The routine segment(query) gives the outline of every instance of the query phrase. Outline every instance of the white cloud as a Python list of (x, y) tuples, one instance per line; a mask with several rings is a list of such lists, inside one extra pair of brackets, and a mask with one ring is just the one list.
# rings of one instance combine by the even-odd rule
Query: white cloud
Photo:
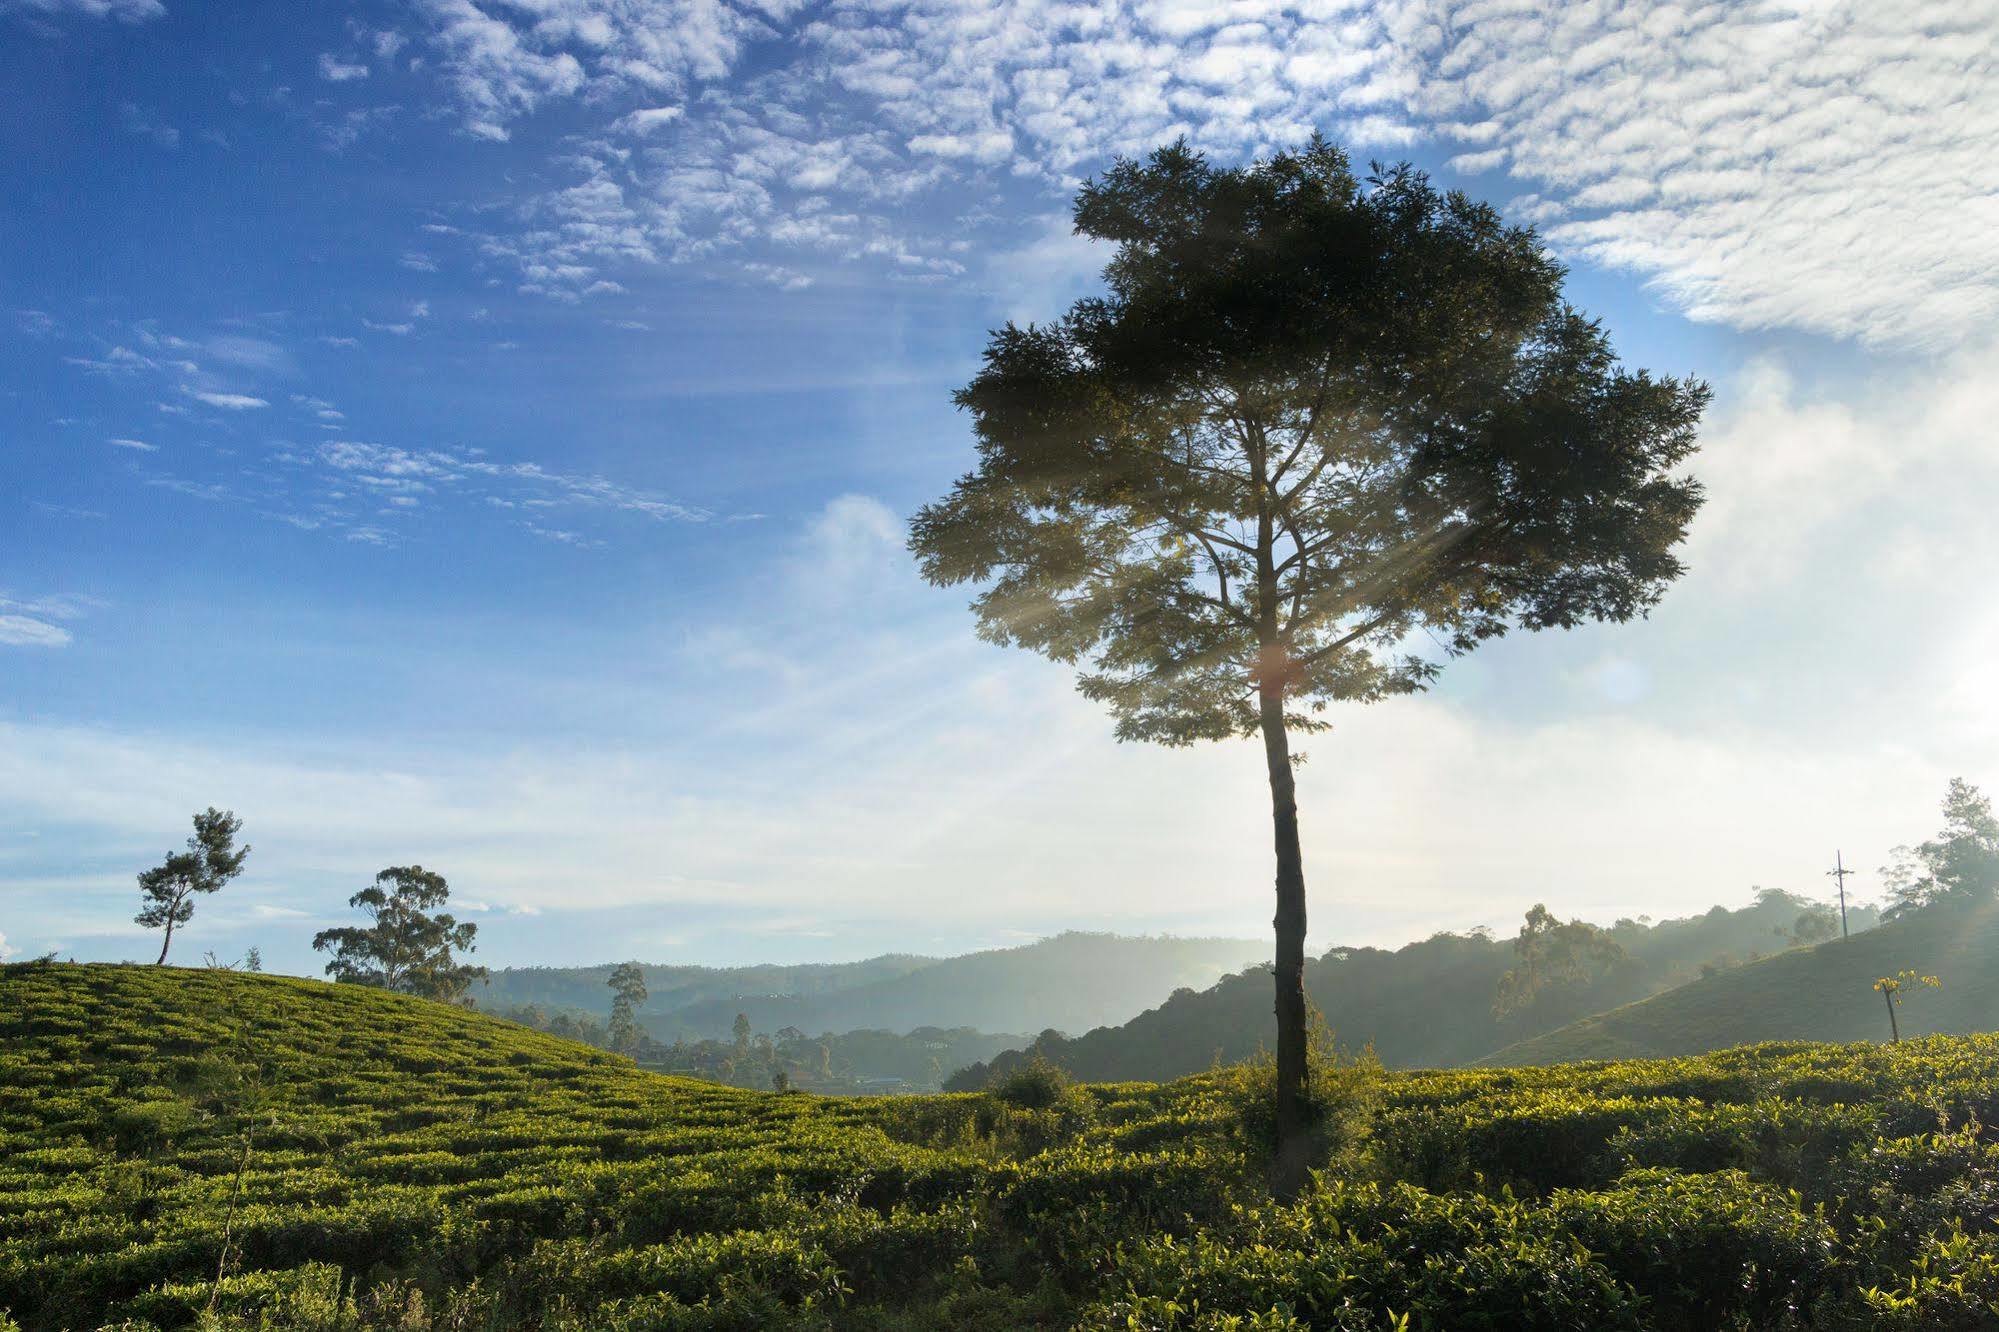
[(111, 18), (126, 22), (135, 23), (164, 16), (167, 11), (161, 0), (0, 0), (0, 13), (11, 11), (58, 16), (70, 15), (92, 18)]
[(1018, 322), (1045, 320), (1094, 288), (1104, 266), (1111, 256), (1111, 247), (1092, 238), (1076, 235), (1069, 215), (1057, 212), (1038, 219), (1031, 239), (1022, 246), (995, 254), (987, 266), (987, 284), (1000, 299), (1003, 315)]
[(18, 949), (9, 945), (5, 934), (0, 932), (0, 961), (4, 961), (18, 954)]
[(317, 65), (320, 78), (330, 82), (348, 82), (369, 78), (370, 70), (365, 64), (344, 62), (328, 52), (318, 55)]
[(885, 579), (899, 582), (906, 574), (908, 559), (905, 549), (906, 534), (902, 520), (882, 502), (867, 495), (845, 494), (834, 498), (805, 525), (801, 550), (791, 576), (801, 584), (810, 584), (814, 596), (829, 600), (850, 594), (871, 595)]
[(281, 345), (268, 339), (242, 335), (229, 334), (211, 336), (193, 342), (177, 339), (168, 340), (181, 348), (199, 352), (214, 360), (254, 370), (290, 374), (296, 367), (289, 352)]
[(124, 346), (113, 346), (106, 354), (98, 358), (72, 356), (64, 358), (68, 363), (94, 373), (109, 374), (126, 374), (144, 370), (157, 368), (156, 362)]
[(49, 596), (23, 600), (0, 594), (0, 647), (61, 648), (71, 644), (74, 635), (58, 621), (71, 621), (82, 617), (90, 607), (99, 604), (88, 598)]
[(947, 158), (967, 159), (984, 164), (993, 164), (1007, 161), (1014, 152), (1014, 136), (1005, 129), (992, 129), (976, 134), (923, 134), (912, 137), (907, 144), (911, 152)]
[(160, 118), (158, 114), (131, 102), (125, 102), (120, 105), (121, 122), (127, 132), (149, 140), (159, 147), (166, 149), (178, 148), (180, 131)]
[(614, 122), (612, 128), (624, 132), (643, 135), (653, 133), (681, 119), (685, 109), (679, 105), (636, 109)]
[(1991, 72), (1999, 53), (1999, 14), (1990, 3), (1924, 0), (1888, 5), (1842, 0), (1685, 6), (1654, 0), (1585, 5), (1492, 6), (1464, 0), (1408, 6), (1393, 25), (1404, 43), (1398, 57), (1421, 82), (1410, 103), (1428, 120), (1467, 123), (1509, 155), (1511, 172), (1570, 202), (1576, 213), (1548, 228), (1555, 242), (1600, 262), (1646, 274), (1691, 315), (1744, 327), (1795, 327), (1873, 342), (1951, 345), (1968, 329), (1990, 327), (1999, 308), (1999, 101), (1991, 93)]
[[(1744, 327), (1793, 327), (1875, 342), (1944, 346), (1999, 317), (1999, 103), (1986, 86), (1999, 49), (1999, 18), (1989, 0), (1873, 4), (1860, 0), (1761, 0), (1686, 8), (1666, 0), (1540, 7), (1475, 0), (1195, 4), (1174, 0), (906, 0), (753, 16), (721, 5), (692, 10), (620, 0), (546, 0), (522, 6), (425, 0), (431, 42), (470, 130), (496, 136), (552, 98), (606, 106), (605, 127), (632, 133), (674, 125), (674, 155), (595, 159), (584, 184), (530, 203), (522, 233), (493, 240), (488, 252), (521, 262), (528, 290), (575, 300), (610, 262), (661, 262), (805, 240), (810, 206), (857, 214), (843, 252), (873, 238), (919, 253), (938, 238), (892, 202), (1004, 168), (1062, 190), (1112, 153), (1140, 153), (1180, 134), (1226, 158), (1270, 150), (1322, 130), (1364, 155), (1427, 138), (1458, 147), (1455, 170), (1508, 173), (1532, 184), (1519, 209), (1567, 252), (1640, 273), (1691, 315)], [(781, 26), (785, 62), (731, 83), (754, 36)]]
[(254, 918), (262, 920), (294, 920), (311, 918), (311, 913), (299, 909), (266, 903), (255, 903), (250, 906), (250, 913)]
[[(351, 518), (355, 504), (381, 505), (404, 511), (419, 508), (419, 497), (432, 492), (455, 492), (483, 502), (488, 508), (529, 511), (520, 520), (521, 528), (550, 541), (582, 546), (600, 544), (593, 536), (539, 522), (531, 515), (559, 507), (579, 511), (596, 510), (634, 514), (659, 521), (704, 522), (713, 517), (707, 511), (597, 475), (562, 472), (531, 461), (505, 462), (488, 458), (482, 451), (453, 448), (416, 451), (355, 440), (332, 440), (293, 461), (322, 468), (344, 489), (328, 491), (321, 519)], [(394, 534), (373, 525), (346, 528), (347, 539), (389, 545)]]
[[(1974, 512), (1999, 486), (1999, 345), (1972, 347), (1921, 369), (1886, 370), (1835, 390), (1800, 383), (1781, 361), (1765, 357), (1743, 368), (1710, 418), (1695, 470), (1708, 485), (1709, 499), (1694, 527), (1686, 558), (1733, 588), (1765, 587), (1800, 577), (1839, 550), (1874, 549), (1878, 560), (1922, 546), (1932, 550), (1987, 526)], [(1946, 587), (1960, 578), (1966, 551), (1934, 558), (1924, 577)]]
[(121, 448), (144, 452), (154, 452), (158, 450), (158, 446), (139, 439), (132, 438), (114, 437), (107, 441), (110, 445)]
[(187, 395), (209, 406), (220, 409), (235, 411), (259, 409), (269, 405), (267, 400), (246, 394), (185, 389)]
[(55, 648), (67, 646), (72, 642), (72, 635), (64, 628), (29, 616), (12, 614), (0, 614), (0, 646), (46, 647)]

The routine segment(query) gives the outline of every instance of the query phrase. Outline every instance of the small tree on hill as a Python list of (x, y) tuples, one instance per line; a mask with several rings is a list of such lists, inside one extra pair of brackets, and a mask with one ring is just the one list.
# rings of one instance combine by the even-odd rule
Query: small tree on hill
[(1103, 297), (1080, 301), (1052, 325), (1006, 326), (990, 337), (981, 371), (955, 398), (972, 416), (979, 466), (914, 518), (911, 545), (932, 583), (985, 585), (974, 604), (982, 637), (1082, 665), (1081, 692), (1112, 710), (1118, 738), (1172, 744), (1260, 736), (1271, 797), (1276, 868), (1275, 917), (1277, 1191), (1302, 1184), (1309, 1141), (1304, 947), (1308, 924), (1290, 736), (1325, 729), (1329, 703), (1373, 701), (1423, 688), (1439, 667), (1407, 647), (1425, 641), (1454, 656), (1517, 625), (1534, 630), (1642, 615), (1682, 569), (1673, 553), (1701, 499), (1698, 485), (1675, 472), (1692, 453), (1706, 386), (1621, 368), (1601, 327), (1562, 299), (1563, 271), (1531, 232), (1404, 166), (1359, 178), (1341, 151), (1316, 139), (1308, 148), (1237, 168), (1218, 168), (1181, 144), (1114, 167), (1077, 197), (1076, 231), (1114, 244)]
[(1891, 1043), (1900, 1043), (1899, 1024), (1897, 1011), (1908, 995), (1922, 988), (1940, 988), (1942, 983), (1938, 977), (1924, 975), (1914, 970), (1904, 970), (1895, 976), (1879, 978), (1873, 985), (1874, 990), (1883, 994), (1891, 1025)]
[(338, 981), (369, 985), (448, 1002), (461, 997), (472, 981), (486, 979), (487, 969), (461, 962), (456, 954), (474, 951), (477, 926), (446, 913), (429, 913), (446, 902), (449, 889), (444, 877), (419, 866), (389, 867), (377, 875), (374, 884), (348, 899), (371, 919), (368, 926), (323, 930), (312, 940), (315, 950), (336, 950), (324, 970)]
[(1884, 914), (1892, 920), (1932, 906), (1990, 901), (1999, 891), (1999, 817), (1995, 817), (1990, 799), (1975, 786), (1960, 778), (1952, 779), (1942, 806), (1944, 826), (1937, 836), (1917, 846), (1894, 848), (1895, 863), (1881, 871), (1894, 905)]
[(155, 965), (166, 962), (175, 929), (191, 919), (197, 896), (216, 892), (241, 872), (251, 846), (236, 847), (234, 841), (242, 823), (232, 812), (211, 808), (193, 816), (194, 833), (187, 841), (186, 850), (168, 855), (162, 864), (139, 874), (138, 883), (145, 904), (134, 920), (147, 928), (164, 928), (163, 944)]
[(1516, 963), (1498, 981), (1494, 1007), (1495, 1016), (1503, 1018), (1528, 1010), (1550, 987), (1586, 985), (1631, 962), (1626, 951), (1609, 932), (1582, 920), (1560, 922), (1544, 905), (1536, 904), (1528, 913), (1514, 945)]
[(611, 973), (607, 982), (614, 995), (610, 1013), (608, 1035), (611, 1047), (616, 1050), (626, 1050), (637, 1044), (639, 1032), (635, 1017), (637, 1009), (649, 996), (642, 969), (635, 961), (619, 964)]

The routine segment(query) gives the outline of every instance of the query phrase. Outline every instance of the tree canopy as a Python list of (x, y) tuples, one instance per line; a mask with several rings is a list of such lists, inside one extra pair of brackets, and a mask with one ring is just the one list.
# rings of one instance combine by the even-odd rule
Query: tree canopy
[(1587, 986), (1616, 969), (1631, 965), (1631, 957), (1610, 932), (1583, 920), (1560, 921), (1541, 903), (1528, 910), (1523, 926), (1514, 943), (1515, 964), (1501, 976), (1495, 989), (1494, 1016), (1508, 1017), (1531, 1009), (1550, 988)]
[(1959, 777), (1951, 780), (1942, 807), (1944, 826), (1936, 836), (1916, 846), (1895, 847), (1893, 864), (1881, 871), (1893, 902), (1888, 915), (1895, 916), (1942, 904), (1967, 904), (1991, 900), (1999, 891), (1999, 817), (1995, 817), (1990, 799), (1979, 788)]
[(445, 912), (430, 913), (447, 901), (449, 889), (445, 878), (420, 866), (390, 867), (380, 872), (372, 885), (351, 896), (349, 903), (371, 918), (368, 926), (321, 930), (312, 941), (315, 950), (335, 950), (325, 970), (338, 981), (369, 985), (435, 999), (452, 1000), (461, 996), (472, 981), (485, 978), (486, 968), (462, 962), (457, 954), (474, 951), (477, 926)]
[(1328, 700), (1372, 700), (1422, 687), (1445, 656), (1507, 630), (1626, 619), (1650, 607), (1682, 566), (1673, 552), (1700, 500), (1699, 484), (1673, 471), (1692, 453), (1706, 386), (1620, 367), (1602, 328), (1561, 299), (1562, 270), (1530, 231), (1403, 165), (1359, 178), (1336, 147), (1321, 143), (1236, 170), (1215, 167), (1181, 144), (1115, 167), (1083, 190), (1074, 209), (1078, 232), (1115, 243), (1105, 292), (1046, 325), (1006, 326), (991, 337), (980, 372), (955, 398), (971, 414), (980, 463), (946, 498), (916, 515), (912, 545), (933, 582), (984, 584), (974, 606), (983, 636), (1086, 665), (1082, 691), (1111, 707), (1120, 737), (1178, 744), (1257, 732), (1259, 683), (1282, 684), (1286, 726), (1315, 730)]
[(211, 807), (193, 816), (194, 831), (182, 852), (169, 854), (161, 864), (138, 875), (138, 884), (144, 904), (134, 921), (147, 928), (164, 928), (163, 945), (155, 964), (165, 963), (175, 929), (191, 920), (198, 896), (216, 892), (241, 872), (252, 847), (233, 844), (242, 824), (233, 812)]
[(635, 1015), (638, 1007), (648, 998), (648, 992), (642, 968), (635, 962), (624, 962), (612, 970), (607, 982), (613, 993), (608, 1032), (611, 1049), (624, 1050), (635, 1044), (639, 1033)]

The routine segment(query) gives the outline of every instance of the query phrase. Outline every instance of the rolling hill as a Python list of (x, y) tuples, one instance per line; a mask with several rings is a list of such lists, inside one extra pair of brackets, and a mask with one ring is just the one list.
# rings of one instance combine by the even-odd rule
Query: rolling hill
[[(1480, 934), (1440, 934), (1395, 950), (1338, 947), (1306, 963), (1306, 990), (1339, 1043), (1350, 1050), (1369, 1046), (1386, 1066), (1401, 1068), (1459, 1066), (1590, 1015), (1672, 989), (1700, 977), (1704, 969), (1725, 969), (1791, 946), (1788, 934), (1813, 904), (1782, 893), (1765, 892), (1745, 909), (1714, 908), (1698, 916), (1654, 923), (1623, 919), (1608, 929), (1629, 960), (1583, 984), (1550, 986), (1530, 1007), (1506, 1017), (1494, 1015), (1498, 979), (1515, 963), (1514, 943)], [(1127, 1022), (1074, 1037), (1041, 1037), (1031, 1048), (964, 1069), (946, 1086), (967, 1091), (1039, 1054), (1084, 1080), (1167, 1079), (1249, 1057), (1271, 1039), (1271, 994), (1268, 973), (1259, 968), (1224, 979), (1204, 992), (1187, 988)], [(1854, 912), (1854, 927), (1863, 930), (1876, 919), (1871, 909)]]
[(1577, 1060), (1684, 1055), (1766, 1040), (1856, 1041), (1886, 1039), (1890, 1030), (1882, 996), (1871, 989), (1875, 979), (1911, 968), (1942, 979), (1941, 989), (1913, 992), (1898, 1012), (1903, 1036), (1999, 1030), (1999, 903), (1972, 908), (1939, 908), (1842, 940), (1790, 951), (1712, 975), (1644, 1000), (1595, 1015), (1505, 1047), (1480, 1061), (1492, 1065), (1544, 1064)]
[[(841, 966), (725, 969), (710, 973), (687, 967), (645, 967), (649, 996), (638, 1017), (657, 1041), (726, 1039), (739, 1012), (764, 1034), (792, 1027), (808, 1034), (873, 1030), (907, 1033), (919, 1027), (968, 1028), (984, 1032), (1031, 1032), (1051, 1028), (1079, 1030), (1126, 1020), (1180, 986), (1211, 984), (1218, 977), (1268, 954), (1268, 943), (1220, 938), (1130, 937), (1099, 933), (1071, 932), (1019, 946), (939, 959), (897, 955)], [(609, 1004), (608, 968), (498, 970), (476, 996), (481, 1006), (497, 1011), (532, 1003), (602, 1015)]]
[(1999, 1150), (1969, 1129), (1939, 1135), (1936, 1120), (1999, 1122), (1999, 1038), (1936, 1038), (1897, 1046), (1768, 1046), (1682, 1060), (1408, 1074), (1321, 1065), (1325, 1171), (1293, 1206), (1264, 1198), (1270, 1075), (1253, 1065), (1167, 1084), (1076, 1087), (1030, 1077), (978, 1096), (834, 1098), (743, 1091), (642, 1072), (624, 1060), (459, 1008), (328, 982), (163, 967), (0, 965), (0, 1330), (26, 1332), (321, 1332), (804, 1332), (1152, 1328), (1182, 1332), (1491, 1328), (1928, 1330), (1989, 1328), (1999, 1295)]

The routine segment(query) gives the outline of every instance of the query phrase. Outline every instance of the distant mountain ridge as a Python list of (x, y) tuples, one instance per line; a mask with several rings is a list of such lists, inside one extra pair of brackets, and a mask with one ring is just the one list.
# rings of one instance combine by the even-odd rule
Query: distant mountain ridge
[[(919, 1027), (969, 1028), (986, 1032), (1084, 1029), (1124, 1021), (1179, 987), (1211, 984), (1219, 977), (1269, 955), (1266, 942), (1212, 937), (1124, 936), (1105, 933), (1069, 932), (1029, 944), (944, 958), (892, 954), (855, 963), (713, 969), (691, 966), (644, 966), (650, 996), (637, 1015), (642, 1025), (660, 1042), (727, 1038), (738, 1013), (764, 1034), (791, 1028), (810, 1034), (871, 1030), (907, 1033)], [(499, 969), (473, 995), (484, 1008), (501, 1010), (532, 1005), (602, 1016), (610, 1001), (608, 964), (594, 967)]]
[(1939, 906), (1855, 936), (1788, 952), (1716, 974), (1641, 1001), (1602, 1012), (1500, 1049), (1479, 1062), (1489, 1065), (1540, 1065), (1581, 1060), (1688, 1055), (1749, 1043), (1774, 1040), (1851, 1041), (1888, 1039), (1890, 1026), (1882, 995), (1872, 989), (1875, 979), (1912, 969), (1941, 979), (1941, 988), (1913, 990), (1896, 1012), (1902, 1036), (1972, 1033), (1999, 1029), (1999, 903), (1971, 907)]
[[(1804, 899), (1769, 891), (1745, 909), (1713, 908), (1702, 915), (1653, 923), (1622, 919), (1607, 930), (1627, 954), (1629, 962), (1583, 984), (1550, 985), (1528, 1007), (1503, 1017), (1493, 1011), (1499, 979), (1516, 961), (1513, 941), (1482, 934), (1440, 934), (1398, 949), (1336, 948), (1306, 963), (1306, 991), (1341, 1047), (1370, 1047), (1386, 1066), (1402, 1068), (1456, 1066), (1474, 1063), (1503, 1048), (1701, 978), (1703, 969), (1726, 972), (1762, 954), (1787, 950), (1801, 914), (1824, 909)], [(1039, 1053), (1084, 1081), (1163, 1081), (1252, 1056), (1271, 1041), (1271, 989), (1267, 971), (1260, 967), (1201, 990), (1185, 989), (1128, 1022), (1070, 1038), (1045, 1035), (1030, 1047), (961, 1070), (946, 1086), (971, 1090)], [(1877, 920), (1872, 907), (1853, 910), (1852, 927), (1863, 931)]]

